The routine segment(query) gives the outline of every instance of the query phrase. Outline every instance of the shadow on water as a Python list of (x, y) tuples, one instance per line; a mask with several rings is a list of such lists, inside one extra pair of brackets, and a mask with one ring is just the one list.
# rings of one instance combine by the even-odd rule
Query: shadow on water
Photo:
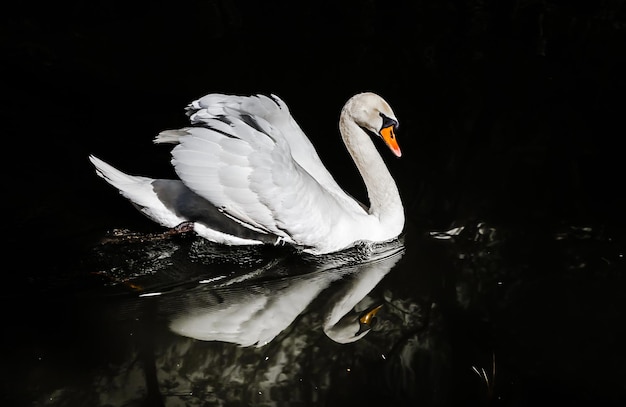
[[(404, 246), (399, 240), (382, 245), (362, 245), (342, 253), (320, 257), (296, 255), (292, 250), (279, 251), (271, 257), (254, 248), (236, 248), (232, 250), (221, 248), (200, 240), (194, 240), (186, 254), (200, 264), (195, 273), (183, 264), (178, 265), (171, 249), (162, 251), (158, 256), (169, 264), (166, 268), (176, 268), (188, 270), (183, 278), (179, 272), (157, 279), (154, 275), (154, 263), (138, 273), (144, 275), (130, 280), (120, 276), (116, 265), (112, 269), (119, 277), (113, 277), (113, 282), (120, 283), (123, 292), (118, 294), (124, 297), (115, 311), (117, 315), (139, 315), (148, 306), (160, 318), (167, 321), (170, 329), (179, 335), (200, 340), (229, 342), (243, 346), (264, 347), (291, 325), (325, 291), (332, 292), (323, 308), (323, 331), (330, 338), (339, 343), (356, 342), (368, 333), (382, 304), (366, 296), (400, 259), (404, 252)], [(136, 293), (129, 298), (122, 293), (129, 290)], [(99, 272), (100, 276), (110, 277), (110, 272)], [(187, 251), (178, 245), (177, 250)], [(105, 290), (101, 295), (108, 295)]]
[(478, 222), (468, 222), (445, 233), (423, 233), (410, 229), (401, 240), (375, 246), (361, 245), (338, 254), (316, 257), (278, 247), (224, 248), (187, 235), (165, 236), (118, 231), (91, 248), (74, 266), (80, 269), (70, 286), (3, 298), (4, 310), (28, 302), (31, 311), (7, 312), (8, 363), (15, 386), (3, 397), (13, 405), (31, 404), (44, 406), (215, 405), (528, 405), (580, 399), (613, 406), (624, 401), (623, 353), (615, 353), (625, 337), (618, 328), (626, 314), (613, 301), (620, 296), (624, 261), (622, 247), (605, 228), (562, 226), (548, 232), (521, 228), (512, 231)]
[[(123, 405), (142, 401), (150, 405), (186, 403), (195, 404), (245, 401), (253, 404), (281, 399), (290, 401), (323, 399), (332, 382), (332, 376), (359, 369), (359, 362), (353, 351), (343, 356), (333, 348), (339, 344), (353, 343), (378, 330), (377, 315), (387, 300), (379, 293), (372, 295), (372, 291), (402, 257), (405, 249), (401, 240), (382, 245), (361, 245), (339, 254), (318, 257), (300, 254), (285, 248), (223, 248), (189, 236), (168, 238), (117, 231), (93, 249), (83, 267), (92, 268), (89, 279), (68, 289), (70, 297), (60, 301), (66, 293), (58, 292), (32, 300), (49, 308), (36, 316), (44, 322), (33, 330), (47, 335), (20, 346), (36, 365), (26, 367), (36, 377), (27, 391), (43, 405)], [(66, 371), (59, 371), (59, 365), (66, 365)], [(50, 321), (41, 315), (49, 313)]]

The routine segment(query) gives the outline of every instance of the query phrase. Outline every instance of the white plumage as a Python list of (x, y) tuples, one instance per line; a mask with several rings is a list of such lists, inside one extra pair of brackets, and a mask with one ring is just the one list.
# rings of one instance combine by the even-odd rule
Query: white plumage
[(380, 136), (396, 155), (401, 156), (395, 137), (397, 120), (389, 105), (379, 96), (372, 93), (361, 93), (351, 98), (342, 109), (339, 124), (341, 135), (362, 176), (367, 189), (371, 205), (367, 209), (343, 191), (323, 165), (313, 146), (292, 117), (283, 101), (276, 96), (237, 96), (210, 94), (191, 103), (187, 108), (192, 126), (160, 133), (154, 143), (173, 143), (172, 163), (180, 180), (166, 180), (126, 175), (93, 156), (89, 157), (100, 176), (116, 188), (148, 217), (166, 227), (174, 227), (184, 222), (193, 222), (195, 232), (210, 240), (231, 245), (287, 242), (315, 255), (341, 250), (361, 241), (379, 242), (393, 239), (401, 233), (404, 223), (404, 213), (397, 187), (371, 139), (369, 134)]

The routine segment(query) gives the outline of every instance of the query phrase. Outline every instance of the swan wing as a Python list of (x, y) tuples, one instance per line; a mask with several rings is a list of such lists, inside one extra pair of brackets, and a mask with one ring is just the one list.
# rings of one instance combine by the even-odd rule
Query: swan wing
[(275, 138), (282, 138), (289, 146), (293, 160), (328, 190), (334, 193), (344, 193), (323, 164), (313, 145), (292, 116), (287, 106), (282, 99), (273, 94), (269, 97), (264, 95), (243, 96), (216, 94), (209, 94), (187, 105), (187, 112), (190, 117), (192, 124), (202, 124), (209, 120), (217, 117), (230, 116), (245, 120), (250, 117), (270, 124), (272, 132), (271, 136)]
[(164, 134), (161, 143), (175, 137), (177, 144), (172, 151), (172, 163), (177, 174), (187, 187), (216, 206), (225, 215), (258, 232), (273, 234), (292, 244), (314, 247), (321, 244), (338, 222), (353, 218), (357, 214), (365, 214), (361, 207), (356, 214), (326, 189), (292, 157), (291, 146), (282, 132), (260, 116), (224, 115), (202, 118), (202, 127), (191, 127)]

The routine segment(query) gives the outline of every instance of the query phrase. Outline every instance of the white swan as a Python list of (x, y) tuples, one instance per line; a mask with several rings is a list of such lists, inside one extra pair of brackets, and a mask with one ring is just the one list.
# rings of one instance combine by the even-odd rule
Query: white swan
[(339, 128), (345, 144), (363, 178), (371, 205), (367, 209), (342, 190), (322, 163), (313, 146), (292, 117), (285, 103), (276, 96), (237, 96), (210, 94), (191, 103), (187, 108), (193, 127), (161, 132), (154, 142), (176, 144), (172, 151), (172, 163), (180, 180), (153, 179), (125, 174), (92, 155), (90, 159), (100, 176), (115, 187), (143, 213), (155, 222), (170, 228), (187, 223), (198, 235), (215, 242), (233, 245), (270, 243), (295, 245), (312, 254), (322, 254), (342, 250), (360, 241), (382, 242), (396, 238), (404, 228), (404, 211), (397, 187), (369, 135), (379, 136), (397, 157), (401, 155), (395, 134), (398, 122), (390, 106), (378, 94), (360, 93), (349, 99), (341, 111)]

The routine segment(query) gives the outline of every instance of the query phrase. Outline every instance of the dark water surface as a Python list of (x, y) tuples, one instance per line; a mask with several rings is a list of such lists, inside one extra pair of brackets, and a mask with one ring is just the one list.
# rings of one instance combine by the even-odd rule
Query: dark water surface
[[(18, 4), (15, 13), (2, 15), (1, 59), (6, 87), (2, 93), (4, 253), (0, 304), (3, 315), (0, 404), (4, 406), (109, 406), (370, 405), (425, 406), (488, 405), (523, 406), (574, 404), (626, 406), (626, 287), (626, 231), (623, 146), (626, 54), (624, 2), (390, 1), (322, 3), (210, 1), (161, 2), (143, 7), (114, 2)], [(86, 156), (94, 154), (129, 173), (154, 177), (173, 177), (168, 148), (150, 142), (160, 130), (186, 126), (185, 104), (207, 93), (275, 93), (284, 99), (340, 185), (361, 201), (368, 199), (336, 131), (341, 106), (352, 94), (370, 90), (385, 96), (398, 116), (401, 160), (382, 152), (402, 195), (408, 222), (401, 240), (381, 247), (361, 247), (318, 259), (283, 248), (223, 248), (187, 235), (166, 237), (95, 174)], [(382, 304), (366, 334), (354, 337), (359, 317)]]
[[(456, 235), (409, 230), (400, 241), (372, 248), (365, 246), (316, 259), (279, 248), (222, 248), (188, 235), (152, 240), (156, 235), (138, 235), (122, 231), (65, 263), (65, 268), (43, 272), (27, 285), (13, 285), (14, 293), (5, 293), (1, 302), (5, 313), (4, 360), (7, 405), (89, 406), (162, 405), (337, 405), (466, 405), (471, 404), (531, 405), (583, 401), (598, 405), (619, 405), (626, 400), (623, 342), (624, 309), (621, 305), (625, 262), (622, 242), (613, 239), (613, 232), (603, 227), (565, 225), (555, 228), (509, 230), (470, 222)], [(382, 305), (369, 332), (354, 342), (355, 320), (365, 310)]]

